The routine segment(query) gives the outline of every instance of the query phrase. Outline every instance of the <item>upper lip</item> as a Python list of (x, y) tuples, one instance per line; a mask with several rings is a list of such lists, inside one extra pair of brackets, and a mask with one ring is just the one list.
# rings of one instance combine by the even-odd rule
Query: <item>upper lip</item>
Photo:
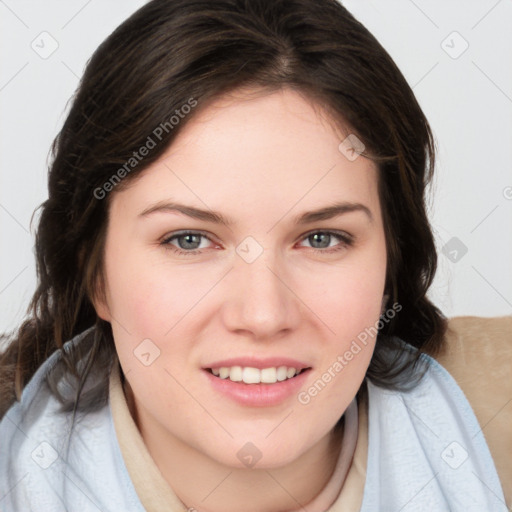
[(276, 356), (276, 357), (261, 358), (247, 357), (242, 357), (232, 358), (216, 361), (202, 368), (207, 369), (238, 366), (245, 367), (250, 367), (260, 369), (283, 366), (295, 368), (299, 370), (309, 368), (311, 367), (307, 364), (292, 358)]

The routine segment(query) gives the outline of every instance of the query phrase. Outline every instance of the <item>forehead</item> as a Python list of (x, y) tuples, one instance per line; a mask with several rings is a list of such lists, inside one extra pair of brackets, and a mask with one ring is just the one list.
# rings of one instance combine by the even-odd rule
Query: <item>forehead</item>
[[(188, 157), (191, 150), (199, 156), (201, 151), (207, 151), (211, 154), (215, 153), (219, 158), (230, 159), (234, 156), (242, 156), (240, 152), (254, 160), (267, 159), (272, 154), (273, 158), (288, 157), (291, 162), (296, 155), (319, 159), (321, 150), (326, 150), (327, 145), (336, 150), (339, 143), (351, 132), (341, 118), (335, 120), (321, 106), (302, 92), (288, 88), (271, 91), (260, 89), (242, 88), (228, 93), (196, 110), (191, 123), (187, 123), (166, 153), (175, 159), (185, 153)], [(191, 143), (196, 146), (190, 149)], [(310, 153), (314, 148), (314, 156)]]
[(270, 207), (274, 215), (297, 206), (313, 208), (340, 201), (376, 203), (377, 198), (377, 170), (374, 163), (362, 156), (350, 161), (338, 147), (350, 132), (340, 123), (336, 123), (318, 104), (296, 91), (287, 88), (273, 92), (244, 89), (219, 98), (197, 111), (160, 159), (145, 170), (135, 184), (120, 194), (131, 193), (142, 209), (152, 200), (179, 199), (202, 208), (207, 207), (238, 216), (241, 210), (253, 212)]

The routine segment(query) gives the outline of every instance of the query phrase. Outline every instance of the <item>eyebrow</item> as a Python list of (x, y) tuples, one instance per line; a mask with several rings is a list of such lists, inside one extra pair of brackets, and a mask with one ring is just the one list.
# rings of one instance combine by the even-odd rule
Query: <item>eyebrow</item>
[[(192, 218), (229, 227), (236, 225), (234, 221), (218, 212), (210, 210), (205, 210), (175, 202), (161, 201), (143, 210), (138, 217), (146, 217), (155, 212), (179, 212)], [(372, 223), (374, 219), (369, 208), (361, 203), (344, 202), (340, 202), (319, 209), (303, 213), (293, 218), (294, 225), (302, 225), (330, 219), (351, 212), (363, 212)]]

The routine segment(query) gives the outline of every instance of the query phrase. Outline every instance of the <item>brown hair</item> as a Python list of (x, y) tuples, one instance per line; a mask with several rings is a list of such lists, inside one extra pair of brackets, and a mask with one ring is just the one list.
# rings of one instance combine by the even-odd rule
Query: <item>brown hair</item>
[[(242, 86), (255, 86), (270, 90), (291, 86), (324, 107), (367, 146), (364, 154), (376, 162), (379, 169), (379, 191), (384, 219), (388, 259), (386, 292), (401, 308), (400, 313), (382, 324), (367, 375), (375, 384), (397, 390), (412, 382), (420, 353), (426, 351), (434, 355), (441, 346), (447, 320), (425, 295), (436, 271), (437, 256), (425, 206), (425, 190), (433, 176), (435, 147), (430, 127), (403, 75), (378, 41), (337, 0), (152, 0), (127, 19), (99, 46), (88, 63), (63, 127), (53, 143), (48, 182), (49, 197), (43, 204), (36, 236), (38, 285), (28, 311), (29, 315), (17, 332), (9, 337), (10, 345), (0, 357), (0, 418), (21, 394), (24, 387), (43, 362), (67, 341), (87, 329), (82, 351), (63, 352), (63, 368), (79, 382), (73, 399), (65, 399), (57, 387), (58, 372), (48, 377), (48, 384), (67, 410), (89, 410), (105, 402), (109, 369), (116, 356), (110, 324), (97, 317), (91, 298), (102, 295), (102, 254), (105, 240), (109, 199), (161, 156), (183, 127), (212, 99)], [(199, 105), (172, 127), (168, 121), (155, 148), (117, 182), (105, 199), (98, 197), (119, 171), (154, 131), (193, 98)], [(419, 350), (401, 362), (385, 360), (386, 349), (398, 337)], [(92, 368), (98, 376), (93, 387), (82, 389)]]

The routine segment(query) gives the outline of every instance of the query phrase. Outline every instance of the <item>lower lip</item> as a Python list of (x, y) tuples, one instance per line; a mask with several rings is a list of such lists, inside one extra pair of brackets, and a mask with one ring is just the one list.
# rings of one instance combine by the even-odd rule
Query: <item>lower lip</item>
[(300, 388), (304, 383), (308, 376), (310, 369), (302, 371), (298, 376), (271, 384), (259, 383), (261, 384), (248, 384), (241, 382), (235, 382), (215, 376), (207, 370), (203, 370), (214, 389), (224, 394), (239, 404), (244, 406), (261, 407), (273, 406), (279, 404), (298, 392)]

